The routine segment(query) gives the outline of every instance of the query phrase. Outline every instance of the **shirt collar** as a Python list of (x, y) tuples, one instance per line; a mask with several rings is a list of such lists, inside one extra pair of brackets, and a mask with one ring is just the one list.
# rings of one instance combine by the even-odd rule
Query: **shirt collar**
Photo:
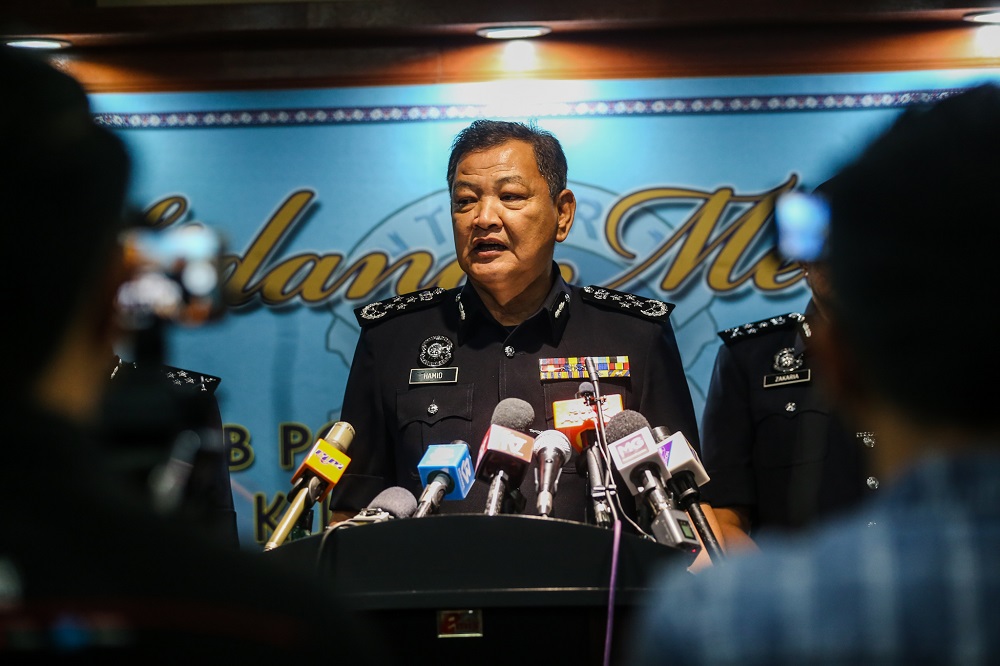
[(802, 354), (808, 347), (809, 340), (812, 334), (812, 327), (821, 317), (817, 307), (811, 298), (806, 307), (804, 317), (799, 321), (794, 346), (794, 352), (797, 356)]
[[(571, 289), (559, 272), (558, 266), (553, 262), (553, 269), (556, 273), (556, 277), (539, 310), (526, 321), (530, 321), (540, 318), (544, 321), (552, 343), (557, 345), (561, 338), (568, 320), (571, 297)], [(477, 326), (490, 325), (500, 326), (489, 312), (475, 288), (467, 281), (455, 298), (459, 316), (458, 337), (458, 344), (463, 344)]]

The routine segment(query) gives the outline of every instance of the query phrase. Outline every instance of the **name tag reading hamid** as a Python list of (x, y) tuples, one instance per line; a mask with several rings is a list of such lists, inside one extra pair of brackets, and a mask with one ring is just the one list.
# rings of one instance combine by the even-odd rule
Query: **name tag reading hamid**
[(409, 385), (421, 384), (433, 384), (456, 383), (458, 376), (458, 367), (442, 367), (438, 368), (415, 368), (410, 370)]

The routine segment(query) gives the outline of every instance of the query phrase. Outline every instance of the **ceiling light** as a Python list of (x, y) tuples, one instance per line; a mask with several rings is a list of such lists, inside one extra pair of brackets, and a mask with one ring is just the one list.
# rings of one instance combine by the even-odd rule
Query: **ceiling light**
[(963, 20), (972, 22), (994, 24), (1000, 24), (1000, 11), (993, 11), (991, 12), (983, 12), (967, 14), (963, 16)]
[(49, 39), (13, 39), (5, 41), (5, 44), (10, 47), (30, 49), (55, 50), (67, 48), (72, 45), (68, 42), (63, 40)]
[(489, 39), (522, 39), (543, 36), (551, 32), (550, 28), (542, 26), (494, 26), (482, 28), (476, 31), (476, 35)]

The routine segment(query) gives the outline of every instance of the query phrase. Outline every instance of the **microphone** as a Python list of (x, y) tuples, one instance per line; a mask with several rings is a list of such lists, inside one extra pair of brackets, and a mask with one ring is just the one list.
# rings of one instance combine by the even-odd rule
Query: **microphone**
[[(594, 397), (594, 386), (589, 382), (583, 382), (575, 399), (556, 401), (552, 402), (554, 427), (566, 436), (575, 450), (580, 454), (596, 441), (597, 407)], [(600, 404), (605, 422), (623, 410), (622, 396), (618, 393), (602, 397)], [(590, 391), (583, 390), (589, 386)]]
[(324, 500), (340, 479), (351, 460), (346, 454), (355, 434), (354, 428), (347, 422), (339, 421), (334, 424), (322, 438), (318, 439), (313, 448), (305, 458), (292, 477), (292, 488), (289, 494), (293, 498), (288, 509), (276, 527), (270, 539), (265, 545), (264, 550), (269, 551), (279, 546), (285, 541), (300, 517), (316, 503)]
[(700, 505), (700, 486), (710, 481), (709, 477), (692, 445), (680, 431), (670, 434), (668, 428), (662, 426), (652, 429), (653, 437), (658, 443), (660, 455), (669, 473), (668, 486), (678, 506), (688, 514), (694, 522), (703, 541), (713, 560), (720, 560), (724, 558), (724, 554)]
[(417, 507), (417, 501), (413, 493), (406, 489), (398, 486), (393, 486), (381, 491), (370, 503), (367, 507), (350, 519), (335, 525), (332, 529), (345, 529), (369, 524), (382, 523), (390, 520), (412, 517)]
[(460, 439), (450, 444), (430, 445), (419, 463), (417, 467), (424, 489), (417, 504), (414, 517), (422, 517), (439, 510), (442, 500), (465, 499), (474, 481), (474, 474), (468, 444)]
[(691, 553), (692, 558), (700, 551), (701, 547), (691, 527), (688, 515), (673, 506), (664, 486), (664, 481), (672, 478), (647, 421), (640, 413), (630, 410), (624, 410), (609, 421), (606, 429), (608, 438), (615, 438), (609, 445), (611, 457), (633, 495), (645, 500), (653, 516), (649, 527), (658, 543)]
[[(575, 399), (553, 402), (553, 417), (555, 429), (563, 433), (569, 440), (575, 450), (583, 456), (577, 460), (577, 466), (581, 473), (585, 463), (595, 522), (598, 526), (609, 527), (615, 518), (608, 497), (614, 497), (616, 491), (613, 480), (606, 474), (607, 456), (600, 445), (594, 447), (601, 439), (599, 433), (603, 428), (603, 423), (623, 410), (622, 395), (601, 396), (594, 382), (586, 381), (580, 384)], [(588, 357), (588, 370), (593, 370), (592, 377), (598, 382), (594, 361)]]
[(536, 507), (538, 514), (542, 516), (549, 516), (553, 508), (554, 500), (562, 468), (571, 456), (571, 447), (568, 438), (561, 432), (557, 430), (546, 430), (535, 438), (533, 449), (533, 457), (538, 461), (538, 465), (535, 469), (535, 481), (537, 496)]
[(670, 434), (666, 427), (660, 426), (652, 430), (653, 437), (658, 442), (663, 460), (671, 477), (672, 484), (677, 487), (676, 499), (681, 509), (700, 500), (700, 492), (698, 488), (710, 480), (708, 475), (692, 445), (680, 431)]
[[(534, 409), (526, 401), (515, 398), (506, 398), (497, 405), (491, 419), (491, 424), (484, 437), (478, 453), (476, 468), (476, 478), (490, 484), (486, 511), (486, 515), (499, 515), (504, 500), (513, 495), (520, 485), (531, 462), (534, 439), (520, 431), (528, 429), (534, 420)], [(523, 502), (523, 497), (517, 497), (514, 502)]]

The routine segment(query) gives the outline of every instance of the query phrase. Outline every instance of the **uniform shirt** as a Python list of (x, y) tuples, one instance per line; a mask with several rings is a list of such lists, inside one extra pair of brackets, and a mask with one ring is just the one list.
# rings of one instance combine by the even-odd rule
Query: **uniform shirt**
[(850, 507), (878, 487), (874, 478), (869, 482), (865, 452), (875, 442), (872, 434), (847, 430), (827, 404), (810, 361), (806, 344), (809, 319), (816, 316), (811, 302), (804, 316), (794, 312), (719, 332), (725, 344), (719, 349), (702, 420), (702, 460), (711, 479), (702, 489), (702, 499), (716, 507), (744, 506), (750, 509), (752, 533), (777, 528), (802, 528), (817, 518)]
[[(577, 288), (557, 278), (538, 313), (511, 330), (495, 322), (471, 285), (450, 290), (436, 289), (397, 297), (357, 309), (362, 328), (348, 381), (341, 418), (357, 430), (349, 452), (352, 462), (331, 496), (331, 507), (360, 510), (384, 487), (403, 486), (419, 496), (421, 485), (416, 467), (428, 446), (461, 440), (469, 444), (473, 463), (499, 401), (516, 397), (533, 405), (535, 432), (553, 428), (553, 401), (573, 399), (587, 375), (579, 373), (585, 356), (628, 356), (629, 376), (601, 378), (597, 385), (603, 395), (622, 394), (623, 408), (639, 411), (654, 425), (683, 431), (697, 447), (696, 420), (677, 345), (668, 320), (671, 304), (594, 287)], [(583, 474), (578, 474), (574, 460), (564, 466), (551, 516), (586, 522), (591, 503)], [(410, 383), (411, 369), (428, 367), (445, 347), (449, 359), (437, 367), (458, 369), (455, 383)], [(476, 481), (465, 500), (443, 502), (440, 512), (482, 513), (486, 507), (487, 482)], [(576, 377), (541, 379), (539, 359), (580, 357)], [(525, 514), (535, 514), (534, 480), (530, 468), (520, 488), (526, 499)], [(618, 490), (627, 513), (632, 499), (623, 482)]]
[[(729, 558), (725, 565), (693, 575), (685, 571), (662, 572), (630, 645), (634, 654), (625, 663), (638, 666), (653, 664), (813, 665), (898, 664), (1000, 664), (1000, 558), (1000, 452), (995, 441), (975, 453), (924, 459), (879, 492), (863, 515), (852, 513), (826, 523), (815, 534), (764, 539), (760, 553)], [(868, 527), (873, 519), (879, 529)]]

